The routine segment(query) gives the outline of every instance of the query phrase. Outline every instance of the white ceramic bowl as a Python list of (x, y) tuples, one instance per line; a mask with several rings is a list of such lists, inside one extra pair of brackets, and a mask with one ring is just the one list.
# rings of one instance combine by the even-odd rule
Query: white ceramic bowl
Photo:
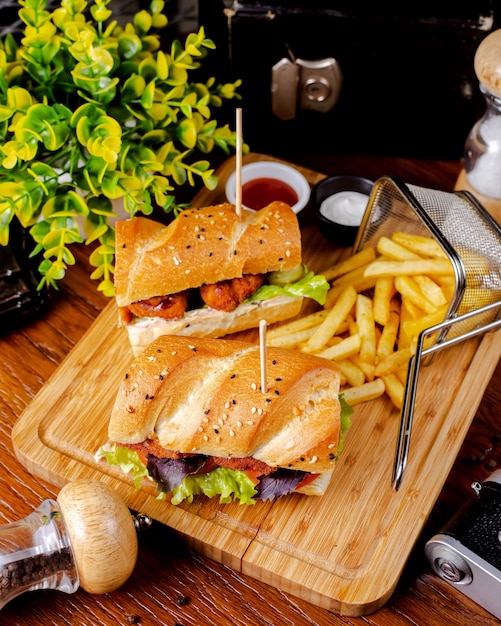
[[(291, 207), (295, 213), (299, 213), (308, 203), (310, 195), (310, 187), (308, 182), (304, 176), (295, 168), (282, 163), (271, 161), (259, 161), (243, 165), (242, 170), (242, 186), (249, 181), (261, 178), (268, 178), (277, 179), (284, 182), (294, 189), (298, 199), (296, 203)], [(227, 201), (235, 205), (236, 197), (236, 175), (234, 171), (228, 179), (226, 185), (225, 190)]]

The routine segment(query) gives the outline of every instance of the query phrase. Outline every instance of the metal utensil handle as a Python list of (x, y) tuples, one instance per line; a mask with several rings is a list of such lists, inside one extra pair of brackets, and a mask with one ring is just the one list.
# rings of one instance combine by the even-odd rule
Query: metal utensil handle
[(483, 326), (471, 330), (463, 334), (441, 342), (423, 350), (424, 341), (427, 336), (475, 316), (484, 313), (501, 306), (501, 300), (483, 307), (444, 321), (422, 331), (418, 338), (416, 352), (411, 358), (409, 362), (405, 388), (397, 447), (392, 480), (393, 490), (398, 491), (402, 482), (407, 463), (409, 450), (414, 409), (420, 365), (420, 361), (423, 357), (478, 335), (498, 329), (501, 325), (501, 317)]

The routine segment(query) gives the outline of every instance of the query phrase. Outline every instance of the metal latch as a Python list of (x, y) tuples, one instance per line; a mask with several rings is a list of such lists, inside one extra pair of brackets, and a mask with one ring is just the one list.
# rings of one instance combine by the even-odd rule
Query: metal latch
[(283, 120), (289, 120), (295, 117), (298, 109), (311, 110), (327, 113), (335, 106), (340, 94), (342, 83), (342, 72), (335, 58), (329, 57), (324, 59), (309, 61), (301, 59), (291, 60), (287, 58), (283, 58), (272, 67), (272, 112)]

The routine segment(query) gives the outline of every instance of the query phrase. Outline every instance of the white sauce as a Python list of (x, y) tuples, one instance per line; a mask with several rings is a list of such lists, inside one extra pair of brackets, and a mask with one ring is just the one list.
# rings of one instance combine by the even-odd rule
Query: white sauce
[(336, 223), (349, 226), (358, 226), (360, 225), (368, 203), (369, 197), (361, 192), (349, 191), (343, 191), (332, 195), (323, 200), (320, 207), (320, 213), (330, 220)]

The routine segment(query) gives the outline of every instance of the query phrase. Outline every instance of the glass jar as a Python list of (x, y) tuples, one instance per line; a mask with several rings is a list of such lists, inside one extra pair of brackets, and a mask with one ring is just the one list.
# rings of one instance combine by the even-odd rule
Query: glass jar
[(53, 589), (69, 593), (75, 592), (79, 585), (79, 578), (69, 536), (57, 502), (50, 499), (43, 501), (39, 507), (24, 519), (0, 526), (0, 609), (11, 600), (22, 593), (39, 589)]
[(486, 110), (482, 118), (474, 125), (467, 138), (465, 145), (465, 154), (464, 165), (467, 178), (472, 187), (481, 193), (492, 198), (501, 199), (501, 98), (490, 92), (481, 83), (479, 87), (486, 100)]

